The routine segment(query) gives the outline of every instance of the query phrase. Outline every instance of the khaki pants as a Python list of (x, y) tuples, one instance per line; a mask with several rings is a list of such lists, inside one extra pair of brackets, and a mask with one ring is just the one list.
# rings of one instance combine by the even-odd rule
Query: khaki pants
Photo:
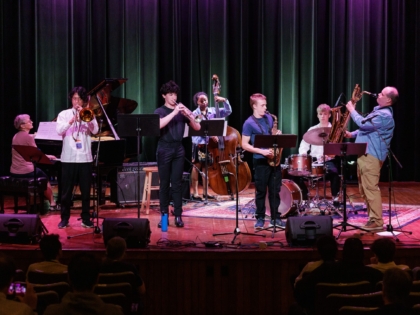
[(369, 220), (375, 222), (380, 225), (383, 225), (382, 212), (382, 202), (381, 193), (380, 189), (378, 185), (380, 176), (380, 170), (382, 166), (383, 162), (371, 155), (367, 154), (368, 155), (363, 155), (357, 159), (357, 170), (359, 185), (359, 190), (361, 195), (364, 199), (367, 206), (367, 211), (369, 216)]

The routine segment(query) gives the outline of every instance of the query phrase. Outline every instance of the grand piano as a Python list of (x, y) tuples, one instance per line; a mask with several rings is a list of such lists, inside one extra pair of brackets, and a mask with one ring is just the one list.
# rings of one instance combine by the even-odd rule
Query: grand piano
[[(88, 106), (93, 110), (96, 118), (102, 122), (100, 132), (92, 137), (92, 155), (94, 159), (93, 163), (96, 174), (98, 174), (97, 187), (97, 192), (102, 192), (102, 184), (104, 179), (110, 183), (111, 191), (111, 201), (117, 203), (117, 185), (116, 180), (118, 167), (122, 166), (124, 160), (127, 156), (127, 143), (126, 139), (120, 139), (114, 127), (117, 123), (117, 118), (118, 114), (129, 114), (133, 112), (138, 105), (136, 101), (112, 96), (112, 91), (116, 89), (128, 80), (124, 78), (106, 78), (87, 93), (90, 97)], [(60, 157), (62, 149), (62, 141), (35, 139), (37, 146), (46, 154), (54, 155)], [(58, 198), (57, 202), (59, 203), (61, 198), (61, 163), (57, 162), (45, 169), (49, 175), (54, 172), (58, 180)], [(105, 204), (105, 198), (103, 194), (100, 194), (100, 205)], [(130, 145), (128, 150), (131, 151)]]

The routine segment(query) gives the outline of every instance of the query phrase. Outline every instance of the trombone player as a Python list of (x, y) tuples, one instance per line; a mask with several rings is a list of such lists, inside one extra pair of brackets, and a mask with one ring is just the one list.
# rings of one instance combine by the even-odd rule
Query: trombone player
[(58, 114), (56, 130), (63, 140), (61, 157), (62, 167), (61, 221), (58, 225), (59, 229), (65, 228), (69, 226), (70, 212), (70, 207), (74, 183), (79, 183), (82, 200), (82, 211), (81, 215), (82, 221), (81, 226), (87, 228), (93, 228), (94, 225), (90, 218), (89, 210), (90, 206), (90, 190), (92, 170), (91, 135), (98, 133), (98, 123), (91, 110), (84, 107), (88, 102), (88, 96), (85, 87), (75, 87), (69, 92), (68, 97), (71, 101), (72, 107), (62, 111)]

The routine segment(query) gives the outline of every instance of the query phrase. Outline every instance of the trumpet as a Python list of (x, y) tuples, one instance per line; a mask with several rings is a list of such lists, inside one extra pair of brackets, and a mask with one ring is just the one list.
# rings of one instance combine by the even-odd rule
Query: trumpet
[[(184, 116), (190, 119), (196, 121), (194, 122), (200, 123), (202, 121), (203, 117), (201, 114), (195, 116), (188, 108), (184, 106), (185, 107), (181, 110), (180, 111)], [(180, 105), (179, 104), (175, 102), (176, 106)]]

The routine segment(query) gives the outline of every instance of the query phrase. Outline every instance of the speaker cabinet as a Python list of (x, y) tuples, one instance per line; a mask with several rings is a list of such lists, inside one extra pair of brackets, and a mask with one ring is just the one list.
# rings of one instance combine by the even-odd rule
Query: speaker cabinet
[(107, 244), (108, 240), (115, 236), (119, 236), (125, 239), (127, 244), (127, 248), (146, 248), (150, 242), (150, 238), (151, 232), (150, 227), (150, 223), (148, 219), (132, 218), (105, 218), (103, 222), (103, 236), (105, 247)]
[[(181, 186), (182, 184), (182, 199), (185, 200), (189, 200), (191, 199), (190, 186), (190, 173), (186, 172), (183, 172)], [(173, 200), (172, 195), (172, 187), (170, 187), (170, 198), (171, 202)]]
[(332, 236), (332, 224), (333, 220), (331, 216), (305, 216), (301, 217), (290, 217), (287, 219), (285, 233), (286, 239), (290, 247), (291, 246), (298, 246), (305, 247), (314, 245), (319, 237), (326, 235)]
[(40, 219), (38, 214), (0, 214), (0, 242), (3, 243), (29, 244), (33, 244), (38, 243), (44, 231), (44, 227)]
[[(128, 172), (118, 172), (117, 179), (117, 203), (121, 204), (128, 203), (133, 203), (142, 200), (143, 194), (145, 175), (144, 171), (139, 171), (140, 177), (140, 199), (137, 198), (138, 190), (138, 175), (137, 171), (132, 171)], [(159, 186), (159, 178), (158, 173), (152, 173), (152, 186)], [(151, 191), (151, 199), (159, 199), (159, 193), (156, 189), (155, 191)]]

